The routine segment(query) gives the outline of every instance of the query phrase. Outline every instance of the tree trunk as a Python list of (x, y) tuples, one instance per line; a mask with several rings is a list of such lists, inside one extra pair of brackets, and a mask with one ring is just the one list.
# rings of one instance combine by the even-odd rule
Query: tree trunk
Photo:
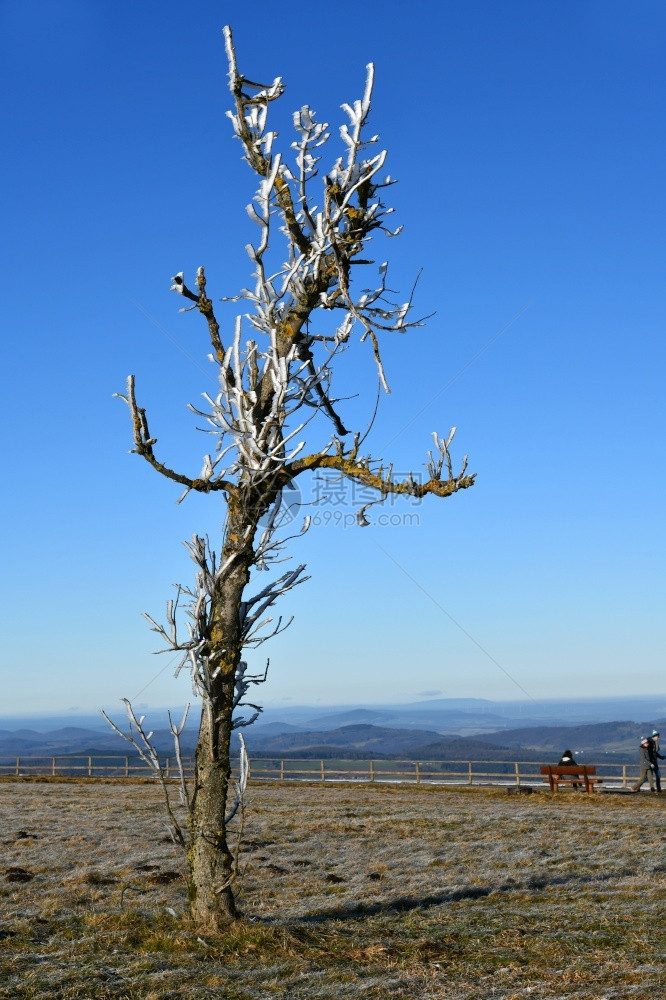
[(189, 874), (189, 894), (191, 914), (196, 925), (205, 932), (218, 931), (236, 917), (236, 911), (231, 881), (233, 858), (228, 846), (225, 819), (230, 773), (229, 741), (231, 732), (230, 715), (226, 726), (214, 722), (212, 713), (204, 705), (196, 754), (196, 778), (193, 807), (190, 823)]
[(197, 926), (205, 932), (220, 931), (237, 916), (232, 886), (233, 858), (228, 843), (225, 819), (231, 773), (230, 745), (236, 673), (242, 652), (242, 644), (239, 611), (253, 558), (252, 537), (246, 537), (247, 526), (231, 515), (228, 520), (223, 557), (226, 561), (232, 555), (236, 557), (212, 602), (209, 629), (209, 659), (211, 674), (216, 672), (209, 698), (204, 700), (196, 754), (196, 770), (190, 828), (189, 869), (189, 895), (191, 914)]

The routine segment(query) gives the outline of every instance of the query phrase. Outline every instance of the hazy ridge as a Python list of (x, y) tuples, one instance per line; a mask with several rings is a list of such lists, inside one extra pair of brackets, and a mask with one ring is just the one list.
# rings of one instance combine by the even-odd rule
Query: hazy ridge
[[(551, 759), (568, 747), (584, 759), (602, 755), (608, 760), (634, 760), (640, 737), (666, 722), (666, 698), (658, 696), (650, 699), (569, 700), (540, 705), (529, 703), (496, 703), (479, 699), (441, 699), (398, 706), (318, 708), (308, 707), (268, 708), (255, 725), (244, 730), (251, 755), (311, 756), (400, 757), (415, 759)], [(43, 717), (39, 719), (0, 720), (0, 756), (125, 755), (133, 750), (114, 733), (100, 716), (81, 716), (79, 726), (76, 717)], [(173, 752), (173, 738), (164, 724), (166, 712), (153, 709), (147, 719), (154, 731), (153, 741), (161, 753)], [(196, 743), (196, 712), (183, 735), (183, 752), (191, 753)]]

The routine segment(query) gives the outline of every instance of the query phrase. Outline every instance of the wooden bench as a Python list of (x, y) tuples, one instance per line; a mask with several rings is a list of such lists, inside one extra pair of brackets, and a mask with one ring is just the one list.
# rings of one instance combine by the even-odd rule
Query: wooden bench
[(584, 785), (586, 793), (593, 793), (595, 784), (604, 782), (602, 778), (596, 777), (596, 769), (594, 765), (580, 765), (557, 766), (549, 765), (541, 766), (540, 773), (547, 777), (551, 792), (556, 792), (560, 784), (579, 784)]

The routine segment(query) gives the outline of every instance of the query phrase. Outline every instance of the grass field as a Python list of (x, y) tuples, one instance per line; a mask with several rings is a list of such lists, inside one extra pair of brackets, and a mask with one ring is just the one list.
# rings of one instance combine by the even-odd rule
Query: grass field
[(239, 903), (245, 917), (224, 936), (202, 938), (190, 927), (180, 855), (165, 833), (158, 790), (150, 783), (0, 781), (0, 998), (154, 999), (190, 997), (232, 1000), (324, 998), (475, 1000), (551, 1000), (555, 998), (656, 1000), (666, 996), (666, 857), (663, 852), (664, 797), (566, 792), (508, 796), (504, 790), (365, 785), (254, 784), (249, 793)]

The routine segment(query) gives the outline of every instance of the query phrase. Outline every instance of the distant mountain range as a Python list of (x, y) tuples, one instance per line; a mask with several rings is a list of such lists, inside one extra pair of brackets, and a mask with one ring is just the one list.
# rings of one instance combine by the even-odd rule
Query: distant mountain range
[[(252, 731), (284, 731), (315, 731), (332, 730), (349, 725), (370, 725), (387, 728), (429, 730), (443, 735), (472, 736), (478, 734), (529, 728), (583, 726), (620, 720), (640, 720), (666, 717), (666, 694), (647, 698), (562, 699), (538, 703), (534, 701), (498, 702), (476, 698), (433, 699), (401, 705), (312, 707), (308, 706), (267, 706)], [(101, 715), (69, 715), (45, 717), (0, 717), (0, 731), (27, 730), (41, 732), (75, 728), (111, 734)], [(146, 715), (148, 724), (153, 728), (166, 730), (166, 710), (137, 705), (136, 710)], [(189, 729), (196, 728), (198, 714), (193, 707)], [(120, 711), (112, 716), (122, 724), (126, 720)]]
[(270, 723), (294, 726), (304, 730), (328, 730), (347, 725), (364, 724), (390, 728), (431, 730), (441, 734), (466, 736), (525, 728), (587, 725), (618, 720), (640, 720), (666, 717), (666, 695), (658, 695), (651, 698), (565, 699), (540, 703), (532, 702), (495, 702), (484, 699), (434, 699), (402, 705), (314, 709), (310, 707), (267, 707), (260, 719), (257, 728), (263, 728)]
[[(561, 753), (563, 748), (571, 749), (576, 755), (594, 753), (631, 755), (636, 753), (641, 738), (651, 733), (653, 728), (663, 730), (666, 744), (666, 717), (638, 724), (630, 721), (600, 723), (584, 726), (560, 727), (536, 727), (524, 728), (503, 732), (501, 738), (503, 745), (509, 748), (537, 748), (541, 750)], [(476, 738), (482, 743), (493, 745), (495, 738), (492, 734), (482, 734)]]
[[(0, 730), (0, 757), (23, 755), (23, 756), (98, 755), (122, 756), (133, 753), (130, 744), (126, 743), (107, 726), (106, 731), (71, 726), (44, 732), (22, 729), (14, 731)], [(159, 752), (168, 753), (173, 750), (173, 738), (168, 730), (154, 732), (153, 741)], [(191, 742), (194, 743), (195, 735), (193, 730)]]
[[(606, 761), (634, 761), (641, 736), (660, 726), (659, 719), (640, 724), (622, 721), (571, 727), (532, 727), (478, 735), (469, 737), (446, 735), (426, 730), (411, 730), (356, 724), (323, 731), (277, 732), (271, 727), (259, 727), (246, 733), (250, 754), (265, 756), (344, 756), (345, 751), (353, 751), (355, 757), (401, 756), (407, 759), (436, 760), (468, 759), (481, 760), (552, 760), (560, 757), (564, 749), (571, 749), (579, 759), (586, 760), (603, 756)], [(666, 735), (666, 718), (661, 722)]]
[[(571, 726), (532, 726), (478, 734), (471, 736), (444, 734), (436, 730), (379, 726), (370, 723), (356, 722), (328, 729), (304, 729), (289, 723), (275, 722), (246, 728), (245, 735), (250, 756), (274, 757), (377, 758), (385, 757), (427, 760), (555, 760), (565, 749), (571, 749), (580, 760), (590, 760), (602, 758), (610, 762), (634, 762), (640, 737), (650, 732), (653, 726), (663, 727), (666, 737), (666, 717), (641, 723), (618, 721)], [(20, 756), (116, 756), (133, 755), (132, 747), (106, 726), (104, 730), (69, 726), (45, 732), (38, 732), (30, 729), (0, 730), (0, 758)], [(173, 754), (173, 738), (167, 729), (154, 731), (152, 740), (159, 752), (165, 755)], [(192, 754), (196, 740), (196, 729), (192, 727), (183, 734), (182, 749), (186, 755)]]

